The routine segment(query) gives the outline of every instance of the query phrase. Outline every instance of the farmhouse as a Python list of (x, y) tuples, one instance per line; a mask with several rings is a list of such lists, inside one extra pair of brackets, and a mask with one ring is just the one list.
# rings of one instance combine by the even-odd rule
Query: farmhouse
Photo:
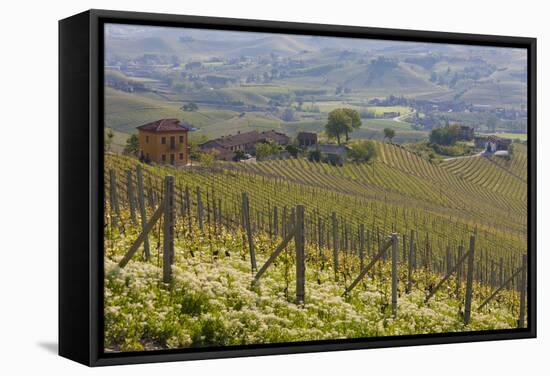
[(317, 149), (323, 153), (327, 162), (335, 165), (342, 166), (345, 161), (347, 157), (347, 151), (346, 147), (342, 145), (328, 144), (318, 144), (312, 147), (313, 148)]
[(457, 140), (462, 141), (469, 141), (473, 139), (474, 137), (474, 128), (469, 126), (461, 125), (458, 129)]
[(154, 162), (159, 164), (186, 165), (189, 159), (188, 132), (192, 127), (189, 123), (175, 119), (162, 119), (137, 127), (139, 134), (139, 153), (140, 159), (149, 162)]
[(496, 136), (476, 136), (474, 139), (475, 146), (478, 148), (483, 148), (486, 152), (493, 153), (497, 151), (506, 151), (512, 142), (510, 139), (500, 138)]
[(232, 160), (238, 150), (247, 153), (254, 153), (256, 144), (268, 141), (281, 145), (286, 145), (290, 142), (290, 138), (283, 133), (272, 130), (261, 132), (255, 130), (253, 131), (243, 133), (239, 132), (235, 135), (222, 136), (222, 137), (208, 141), (200, 145), (200, 149), (203, 151), (214, 150), (217, 152), (216, 158), (219, 160)]
[(297, 136), (297, 139), (299, 147), (304, 148), (314, 145), (316, 145), (318, 141), (318, 137), (316, 133), (310, 132), (299, 132)]
[(389, 112), (383, 112), (383, 118), (395, 118), (400, 116), (400, 112), (391, 111)]

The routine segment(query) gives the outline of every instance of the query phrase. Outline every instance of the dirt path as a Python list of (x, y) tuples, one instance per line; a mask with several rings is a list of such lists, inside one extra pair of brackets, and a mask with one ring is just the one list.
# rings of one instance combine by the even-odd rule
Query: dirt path
[(415, 113), (416, 111), (417, 110), (413, 110), (413, 111), (405, 113), (405, 114), (397, 116), (397, 117), (392, 118), (392, 120), (400, 123), (404, 123), (405, 122), (401, 119), (403, 118), (411, 115)]
[(452, 161), (452, 160), (468, 158), (479, 157), (484, 156), (484, 154), (485, 153), (482, 152), (472, 155), (463, 156), (453, 157), (443, 159), (444, 162), (448, 161)]

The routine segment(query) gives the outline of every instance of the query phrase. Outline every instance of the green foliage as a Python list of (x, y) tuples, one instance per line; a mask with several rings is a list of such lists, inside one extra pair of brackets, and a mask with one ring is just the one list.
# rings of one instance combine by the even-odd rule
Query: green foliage
[(338, 108), (331, 111), (328, 115), (328, 120), (325, 126), (325, 131), (329, 137), (337, 139), (338, 144), (340, 144), (342, 135), (345, 135), (346, 141), (349, 140), (349, 133), (353, 132), (353, 130), (360, 128), (361, 122), (359, 113), (355, 110), (348, 108)]
[(465, 143), (461, 142), (457, 142), (452, 145), (447, 145), (431, 144), (431, 146), (436, 153), (442, 155), (452, 157), (464, 156), (474, 153), (474, 147)]
[(138, 156), (139, 152), (139, 139), (137, 135), (133, 134), (126, 140), (126, 144), (124, 148), (123, 152), (125, 155)]
[(344, 113), (351, 119), (351, 126), (352, 130), (360, 129), (361, 125), (361, 119), (360, 115), (357, 110), (356, 110), (349, 108), (343, 108)]
[(201, 166), (206, 167), (210, 167), (215, 162), (216, 154), (217, 156), (217, 151), (213, 149), (210, 150), (198, 152), (196, 153), (196, 157)]
[(391, 140), (395, 137), (396, 133), (394, 129), (390, 128), (384, 128), (383, 133), (384, 131), (384, 138), (390, 139), (388, 140), (391, 142), (393, 141)]
[(300, 151), (300, 150), (297, 146), (293, 144), (290, 144), (286, 146), (285, 149), (292, 157), (296, 158), (298, 155)]
[(354, 142), (349, 145), (350, 149), (348, 155), (352, 160), (356, 162), (367, 163), (373, 163), (377, 156), (377, 151), (374, 142), (366, 140), (361, 140), (363, 141), (358, 141)]
[(435, 144), (447, 146), (449, 145), (453, 145), (457, 140), (459, 128), (458, 125), (451, 125), (439, 128), (436, 128), (431, 131), (429, 136), (430, 142)]
[(110, 151), (111, 149), (112, 144), (114, 136), (114, 133), (112, 129), (110, 128), (105, 128), (104, 131), (104, 150), (106, 151)]
[(255, 148), (255, 150), (256, 158), (260, 160), (267, 157), (271, 155), (277, 154), (281, 151), (278, 145), (270, 141), (266, 142), (257, 144)]
[(233, 158), (234, 161), (239, 161), (245, 159), (245, 155), (246, 153), (242, 150), (237, 150)]

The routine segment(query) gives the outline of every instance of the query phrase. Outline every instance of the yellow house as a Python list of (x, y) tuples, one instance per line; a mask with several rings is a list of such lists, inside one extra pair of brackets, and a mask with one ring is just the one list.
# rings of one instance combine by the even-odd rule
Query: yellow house
[(154, 162), (159, 164), (186, 165), (189, 160), (188, 131), (192, 128), (189, 124), (183, 122), (177, 119), (162, 119), (137, 127), (139, 134), (140, 159), (149, 162)]

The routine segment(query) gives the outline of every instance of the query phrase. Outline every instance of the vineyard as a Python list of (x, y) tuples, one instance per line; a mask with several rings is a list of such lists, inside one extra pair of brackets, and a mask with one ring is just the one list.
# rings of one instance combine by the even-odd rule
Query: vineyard
[(105, 254), (105, 348), (110, 351), (124, 351), (283, 342), (496, 329), (524, 327), (526, 318), (526, 237), (527, 219), (526, 148), (517, 145), (510, 160), (480, 157), (456, 159), (435, 165), (396, 145), (377, 143), (379, 159), (371, 165), (348, 163), (341, 167), (299, 159), (269, 161), (253, 164), (222, 162), (208, 168), (196, 166), (183, 169), (144, 165), (130, 158), (107, 153), (105, 160), (104, 244)]

